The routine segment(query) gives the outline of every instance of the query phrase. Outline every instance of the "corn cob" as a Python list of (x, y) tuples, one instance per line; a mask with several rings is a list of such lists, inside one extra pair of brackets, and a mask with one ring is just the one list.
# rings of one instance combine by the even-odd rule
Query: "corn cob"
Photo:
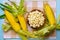
[(28, 31), (27, 30), (26, 22), (24, 17), (20, 15), (18, 15), (18, 19), (20, 23), (23, 30), (26, 31), (24, 30)]
[(56, 24), (56, 19), (55, 21), (54, 13), (52, 9), (48, 3), (45, 3), (44, 6), (44, 10), (46, 13), (47, 19), (48, 17), (49, 22), (51, 25)]
[(21, 0), (18, 8), (19, 8), (18, 11), (19, 15), (18, 13), (18, 19), (20, 23), (23, 30), (26, 31), (27, 31), (27, 28), (25, 19), (23, 15), (25, 12), (24, 4), (24, 0)]
[(10, 23), (13, 29), (17, 32), (20, 30), (20, 25), (17, 23), (15, 21), (13, 16), (9, 11), (5, 10), (4, 10), (6, 17)]

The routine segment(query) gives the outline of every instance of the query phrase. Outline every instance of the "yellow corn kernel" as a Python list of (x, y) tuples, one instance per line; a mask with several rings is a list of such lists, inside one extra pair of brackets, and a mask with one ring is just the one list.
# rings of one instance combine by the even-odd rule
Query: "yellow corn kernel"
[(11, 26), (16, 32), (20, 30), (20, 25), (15, 21), (14, 17), (9, 11), (5, 10), (4, 11), (7, 19), (11, 25)]
[(46, 15), (51, 25), (52, 23), (52, 25), (55, 24), (56, 24), (56, 19), (55, 21), (54, 13), (52, 9), (48, 3), (45, 3), (44, 6), (44, 10), (46, 13)]
[(18, 15), (18, 19), (20, 23), (22, 28), (24, 31), (27, 30), (27, 29), (26, 21), (23, 15)]

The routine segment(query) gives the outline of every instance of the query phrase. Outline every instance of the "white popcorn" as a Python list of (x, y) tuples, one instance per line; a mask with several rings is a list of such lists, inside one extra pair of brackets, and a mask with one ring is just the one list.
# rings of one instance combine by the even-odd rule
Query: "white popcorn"
[(32, 28), (41, 27), (39, 26), (44, 24), (44, 19), (45, 19), (42, 12), (40, 12), (36, 10), (36, 11), (31, 12), (28, 16), (28, 19), (30, 26), (34, 27)]

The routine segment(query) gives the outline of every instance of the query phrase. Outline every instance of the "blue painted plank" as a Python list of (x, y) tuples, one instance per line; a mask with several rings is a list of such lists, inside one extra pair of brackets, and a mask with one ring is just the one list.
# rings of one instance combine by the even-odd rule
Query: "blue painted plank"
[[(56, 19), (60, 13), (60, 0), (55, 0), (57, 1), (56, 10)], [(60, 30), (57, 30), (56, 33), (56, 40), (60, 40)]]
[[(3, 19), (0, 19), (0, 40), (4, 40), (3, 36), (3, 32), (2, 27)], [(2, 16), (3, 12), (0, 8), (0, 16), (1, 14)], [(3, 3), (3, 0), (0, 0), (0, 3)]]

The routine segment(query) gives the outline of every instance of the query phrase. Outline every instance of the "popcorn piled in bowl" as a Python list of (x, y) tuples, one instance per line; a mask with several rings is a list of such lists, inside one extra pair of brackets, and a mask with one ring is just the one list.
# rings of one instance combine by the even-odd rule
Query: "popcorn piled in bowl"
[(34, 28), (38, 28), (42, 26), (43, 26), (44, 22), (45, 24), (45, 20), (44, 13), (42, 11), (35, 9), (37, 10), (32, 10), (28, 15), (28, 22), (30, 26), (30, 27)]

